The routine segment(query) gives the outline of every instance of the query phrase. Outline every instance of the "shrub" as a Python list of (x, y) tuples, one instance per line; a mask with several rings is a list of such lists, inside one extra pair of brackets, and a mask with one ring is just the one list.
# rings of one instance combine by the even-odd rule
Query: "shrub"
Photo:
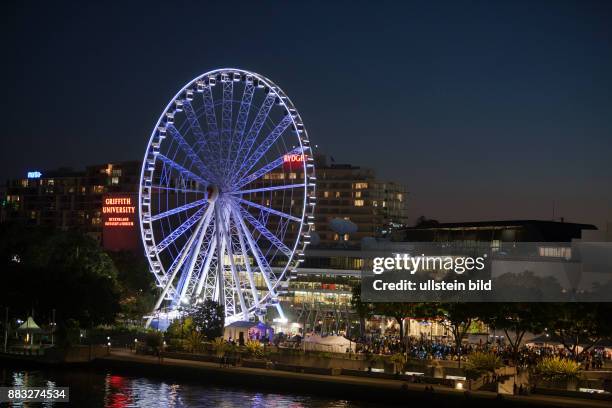
[(192, 352), (192, 353), (201, 351), (203, 347), (203, 343), (204, 337), (200, 332), (193, 330), (187, 335), (186, 341), (187, 345), (187, 346), (190, 352)]
[(145, 344), (149, 347), (153, 349), (156, 349), (162, 346), (163, 338), (162, 333), (155, 331), (150, 331), (152, 332), (147, 333), (145, 337)]
[(469, 378), (474, 379), (488, 372), (494, 372), (498, 368), (502, 366), (502, 363), (499, 357), (492, 353), (480, 352), (475, 352), (470, 354), (467, 361), (465, 366), (465, 370), (466, 374)]
[(538, 362), (535, 368), (535, 374), (544, 380), (549, 381), (560, 381), (580, 378), (580, 364), (574, 361), (557, 357), (547, 357)]
[(229, 351), (230, 347), (229, 343), (224, 340), (223, 337), (217, 337), (212, 341), (212, 345), (213, 349), (214, 350), (216, 355), (220, 357), (228, 351)]
[(245, 344), (246, 350), (248, 355), (252, 357), (258, 358), (262, 358), (264, 355), (264, 350), (263, 345), (258, 341), (248, 340)]

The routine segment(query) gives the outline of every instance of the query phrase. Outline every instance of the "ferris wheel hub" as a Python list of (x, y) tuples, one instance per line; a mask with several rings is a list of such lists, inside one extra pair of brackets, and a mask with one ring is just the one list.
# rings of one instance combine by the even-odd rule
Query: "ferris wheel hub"
[(211, 203), (215, 202), (219, 196), (220, 192), (220, 189), (215, 185), (208, 185), (206, 189), (208, 202)]

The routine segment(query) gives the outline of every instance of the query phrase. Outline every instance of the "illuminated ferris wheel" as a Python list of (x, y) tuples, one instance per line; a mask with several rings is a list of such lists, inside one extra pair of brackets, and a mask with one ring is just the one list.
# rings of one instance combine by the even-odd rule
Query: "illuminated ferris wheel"
[(314, 221), (315, 191), (314, 162), (306, 130), (297, 110), (282, 90), (266, 77), (240, 69), (217, 69), (197, 77), (180, 90), (165, 108), (156, 124), (148, 144), (141, 173), (139, 199), (141, 233), (146, 254), (160, 293), (147, 325), (156, 317), (172, 319), (178, 316), (182, 308), (211, 298), (225, 306), (226, 324), (265, 315), (268, 306), (276, 306), (280, 319), (285, 319), (278, 300), (302, 259)]

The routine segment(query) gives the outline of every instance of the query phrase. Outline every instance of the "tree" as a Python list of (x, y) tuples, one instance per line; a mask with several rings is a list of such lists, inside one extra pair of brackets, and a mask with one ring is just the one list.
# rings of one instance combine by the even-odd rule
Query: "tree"
[(153, 276), (149, 271), (148, 264), (144, 258), (127, 251), (121, 251), (117, 252), (108, 252), (117, 270), (117, 279), (119, 284), (121, 300), (121, 314), (127, 319), (139, 321), (146, 314), (152, 310), (155, 300), (155, 284)]
[(75, 232), (66, 232), (37, 227), (27, 227), (16, 225), (1, 225), (0, 230), (0, 268), (3, 272), (3, 283), (0, 287), (0, 300), (12, 309), (12, 313), (26, 315), (35, 309), (38, 321), (48, 321), (54, 308), (58, 324), (71, 318), (76, 320), (81, 328), (88, 328), (96, 325), (113, 323), (119, 308), (120, 289), (117, 280), (117, 272), (110, 257), (101, 249), (97, 242), (85, 235)]
[[(560, 303), (548, 305), (549, 309), (550, 327), (556, 336), (567, 350), (571, 352), (574, 358), (578, 358), (580, 354), (586, 353), (601, 340), (612, 335), (612, 322), (610, 318), (612, 314), (612, 304), (608, 303)], [(582, 352), (578, 354), (578, 345), (584, 346)]]
[(440, 224), (438, 220), (432, 219), (430, 219), (426, 218), (423, 214), (416, 219), (415, 226), (417, 228), (423, 228), (434, 227)]
[(444, 318), (442, 323), (447, 329), (451, 331), (455, 343), (456, 353), (458, 360), (459, 368), (461, 365), (461, 351), (462, 341), (465, 337), (473, 321), (478, 314), (481, 305), (478, 303), (468, 303), (453, 302), (449, 303), (440, 303), (437, 308), (432, 308), (433, 314)]
[(374, 303), (374, 314), (377, 314), (395, 318), (399, 325), (400, 342), (402, 343), (402, 347), (405, 347), (403, 340), (404, 336), (404, 332), (403, 323), (405, 318), (410, 317), (416, 317), (419, 315), (418, 311), (421, 304), (417, 303), (399, 302), (384, 302), (380, 303)]
[(365, 336), (366, 319), (372, 316), (373, 311), (373, 307), (372, 303), (367, 302), (363, 302), (361, 296), (361, 286), (362, 285), (358, 284), (353, 287), (352, 291), (351, 304), (352, 309), (356, 312), (360, 320), (360, 337), (363, 339)]
[(516, 362), (518, 358), (519, 350), (524, 335), (528, 332), (535, 334), (541, 333), (546, 327), (549, 321), (549, 316), (547, 307), (541, 304), (523, 303), (488, 303), (482, 305), (477, 311), (478, 318), (483, 322), (494, 328), (503, 330), (512, 349), (513, 360)]
[(223, 306), (212, 300), (208, 299), (203, 302), (196, 305), (188, 312), (189, 317), (192, 319), (194, 328), (205, 336), (208, 340), (223, 336), (224, 326), (224, 310)]

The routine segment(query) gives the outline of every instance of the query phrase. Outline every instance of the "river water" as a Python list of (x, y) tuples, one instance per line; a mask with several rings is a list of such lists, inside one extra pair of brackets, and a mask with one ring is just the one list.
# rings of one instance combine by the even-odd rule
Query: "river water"
[(155, 378), (133, 377), (110, 372), (77, 370), (24, 370), (0, 367), (0, 386), (57, 387), (70, 387), (70, 403), (26, 403), (14, 403), (0, 406), (19, 407), (55, 407), (59, 408), (70, 407), (86, 408), (107, 407), (111, 408), (134, 407), (204, 407), (227, 408), (257, 407), (266, 408), (343, 408), (347, 407), (362, 408), (376, 406), (367, 403), (325, 398), (313, 395), (301, 395), (282, 393), (258, 392), (249, 389), (229, 388), (202, 384), (163, 380)]

